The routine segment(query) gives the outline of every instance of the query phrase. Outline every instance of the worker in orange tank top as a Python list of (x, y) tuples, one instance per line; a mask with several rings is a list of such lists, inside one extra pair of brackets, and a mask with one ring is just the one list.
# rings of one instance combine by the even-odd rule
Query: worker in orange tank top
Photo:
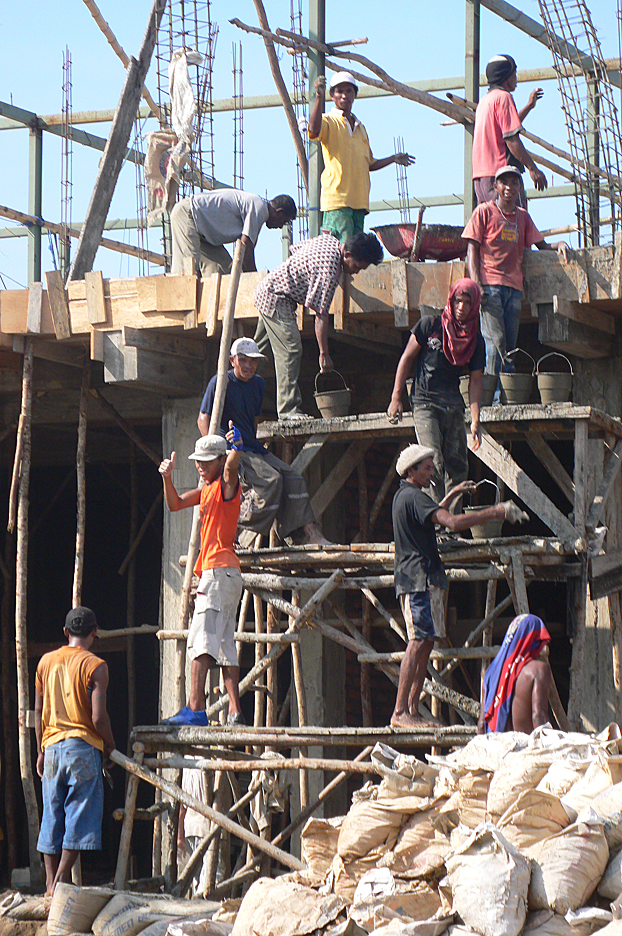
[[(176, 464), (176, 452), (158, 466), (163, 481), (165, 501), (169, 510), (174, 511), (201, 505), (200, 551), (194, 571), (200, 578), (187, 644), (187, 651), (191, 664), (191, 687), (188, 705), (163, 723), (173, 725), (207, 726), (205, 684), (210, 665), (221, 666), (229, 703), (227, 725), (244, 725), (239, 698), (239, 666), (234, 638), (236, 614), (242, 590), (240, 565), (234, 546), (240, 509), (240, 490), (238, 469), (243, 443), (241, 435), (231, 422), (226, 439), (219, 435), (206, 435), (196, 441), (194, 451), (188, 458), (195, 460), (200, 480), (199, 486), (180, 495), (174, 487), (171, 476)], [(232, 448), (227, 452), (227, 440)]]

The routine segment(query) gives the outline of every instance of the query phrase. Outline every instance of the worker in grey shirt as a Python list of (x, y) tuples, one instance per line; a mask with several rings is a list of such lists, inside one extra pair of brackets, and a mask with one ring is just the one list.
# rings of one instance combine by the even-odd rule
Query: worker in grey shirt
[(176, 203), (171, 212), (172, 261), (170, 270), (174, 274), (182, 274), (184, 270), (184, 259), (193, 258), (195, 271), (205, 277), (217, 272), (227, 274), (231, 271), (232, 258), (224, 246), (241, 238), (246, 247), (243, 264), (243, 272), (256, 271), (254, 250), (261, 227), (280, 228), (296, 218), (297, 210), (293, 199), (287, 195), (280, 195), (269, 201), (258, 195), (234, 189), (219, 189), (189, 196)]

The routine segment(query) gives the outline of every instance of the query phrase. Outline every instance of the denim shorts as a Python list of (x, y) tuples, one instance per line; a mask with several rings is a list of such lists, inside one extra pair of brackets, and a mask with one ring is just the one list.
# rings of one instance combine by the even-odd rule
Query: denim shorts
[(399, 599), (407, 631), (408, 640), (434, 640), (436, 636), (432, 615), (430, 595), (428, 591), (408, 593), (400, 595)]
[(101, 850), (101, 831), (103, 812), (103, 792), (102, 763), (100, 751), (80, 738), (69, 738), (46, 747), (44, 754), (44, 772), (42, 784), (43, 800), (43, 814), (37, 848), (40, 853), (58, 855), (63, 850)]

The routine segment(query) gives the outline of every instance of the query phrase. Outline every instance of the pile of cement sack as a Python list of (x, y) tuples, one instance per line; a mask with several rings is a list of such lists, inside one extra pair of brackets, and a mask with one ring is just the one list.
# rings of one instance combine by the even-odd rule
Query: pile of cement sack
[(240, 904), (231, 936), (352, 936), (372, 932), (386, 936), (465, 936), (471, 932), (485, 936), (586, 936), (597, 931), (603, 936), (622, 936), (622, 743), (618, 727), (613, 725), (599, 736), (565, 733), (544, 726), (528, 736), (517, 732), (480, 736), (448, 757), (429, 757), (426, 763), (378, 744), (371, 755), (382, 782), (366, 784), (357, 794), (346, 817), (309, 820), (302, 834), (302, 854), (307, 870), (255, 881)]

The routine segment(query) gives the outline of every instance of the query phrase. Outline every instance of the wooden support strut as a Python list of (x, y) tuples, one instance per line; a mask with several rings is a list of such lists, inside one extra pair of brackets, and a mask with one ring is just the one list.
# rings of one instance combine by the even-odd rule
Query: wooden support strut
[(305, 866), (301, 861), (245, 829), (225, 815), (210, 807), (195, 797), (182, 790), (176, 785), (161, 777), (156, 773), (138, 764), (115, 749), (110, 756), (113, 761), (139, 780), (142, 779), (159, 789), (169, 797), (195, 811), (261, 852), (266, 854), (283, 865), (293, 870), (303, 870)]

